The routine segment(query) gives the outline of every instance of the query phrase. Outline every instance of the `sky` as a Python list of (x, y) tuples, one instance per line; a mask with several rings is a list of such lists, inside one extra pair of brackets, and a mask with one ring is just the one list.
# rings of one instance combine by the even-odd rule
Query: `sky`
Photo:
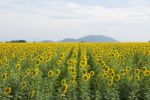
[(56, 41), (61, 40), (65, 38), (77, 38), (82, 37), (88, 35), (103, 35), (111, 37), (119, 41), (126, 42), (142, 42), (149, 41), (150, 39), (150, 0), (0, 0), (0, 41), (5, 41), (19, 39), (24, 39), (30, 41), (34, 41), (51, 40)]

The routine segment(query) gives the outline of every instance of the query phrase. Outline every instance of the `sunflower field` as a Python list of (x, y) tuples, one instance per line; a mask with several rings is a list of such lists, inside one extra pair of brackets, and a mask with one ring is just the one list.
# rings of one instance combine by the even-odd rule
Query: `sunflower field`
[(0, 43), (0, 100), (150, 100), (150, 43)]

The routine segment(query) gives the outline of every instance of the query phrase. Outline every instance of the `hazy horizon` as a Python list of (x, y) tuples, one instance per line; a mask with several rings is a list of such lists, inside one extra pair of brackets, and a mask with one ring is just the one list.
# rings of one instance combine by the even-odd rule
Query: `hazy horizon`
[(37, 41), (48, 40), (57, 41), (61, 40), (65, 38), (78, 38), (89, 35), (102, 35), (110, 37), (122, 42), (146, 42), (150, 40), (150, 1), (148, 0), (90, 0), (34, 0), (1, 0), (0, 3), (0, 41), (19, 40), (21, 39), (29, 41)]

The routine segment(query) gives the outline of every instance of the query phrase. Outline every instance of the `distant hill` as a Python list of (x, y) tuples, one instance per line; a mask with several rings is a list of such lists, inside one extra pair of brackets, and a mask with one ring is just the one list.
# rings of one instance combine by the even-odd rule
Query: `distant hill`
[(117, 40), (113, 39), (113, 38), (101, 35), (90, 35), (88, 36), (82, 37), (78, 39), (67, 38), (59, 42), (117, 42)]
[(40, 41), (44, 43), (52, 42), (54, 41), (48, 40), (42, 40), (44, 41)]
[(61, 41), (59, 42), (77, 42), (77, 40), (75, 39), (67, 38)]
[(6, 41), (6, 43), (26, 43), (28, 41), (24, 40), (13, 40), (9, 41)]

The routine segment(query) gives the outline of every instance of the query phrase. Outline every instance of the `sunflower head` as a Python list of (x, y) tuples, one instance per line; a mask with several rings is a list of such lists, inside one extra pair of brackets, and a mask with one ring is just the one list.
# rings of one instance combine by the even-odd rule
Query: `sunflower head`
[(135, 73), (138, 74), (140, 74), (140, 69), (136, 68), (138, 69), (135, 69)]
[(90, 76), (94, 76), (95, 72), (94, 71), (90, 71)]
[(83, 82), (84, 81), (88, 81), (89, 79), (89, 75), (88, 74), (84, 74), (82, 77)]
[(141, 70), (143, 72), (147, 70), (147, 68), (146, 67), (142, 67)]
[(118, 81), (120, 80), (121, 76), (118, 74), (115, 75), (115, 80)]
[(16, 66), (16, 69), (20, 69), (21, 67), (20, 63), (19, 65), (18, 63)]
[(136, 75), (135, 79), (138, 80), (140, 80), (140, 75)]
[(54, 71), (50, 70), (48, 72), (48, 77), (52, 77), (53, 76), (53, 72)]
[(62, 85), (67, 83), (66, 79), (63, 79), (61, 82)]
[(60, 69), (58, 69), (55, 71), (55, 75), (58, 77), (60, 74)]
[(8, 95), (11, 94), (12, 90), (11, 87), (7, 87), (5, 88), (4, 89), (4, 93)]
[(150, 75), (150, 71), (149, 70), (145, 70), (147, 71), (144, 71), (144, 76), (149, 76)]
[(66, 84), (63, 84), (63, 89), (64, 87), (63, 92), (65, 94), (66, 94), (68, 89), (68, 84), (64, 83)]
[(109, 79), (111, 80), (108, 80), (108, 85), (111, 86), (113, 85), (113, 79)]

